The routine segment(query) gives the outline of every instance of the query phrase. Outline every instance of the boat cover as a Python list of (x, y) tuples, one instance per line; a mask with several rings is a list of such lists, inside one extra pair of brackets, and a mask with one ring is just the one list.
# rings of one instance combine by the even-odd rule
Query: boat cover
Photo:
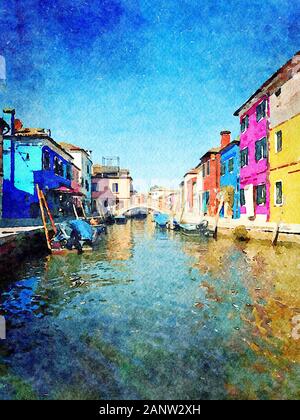
[(94, 230), (93, 229), (91, 225), (86, 222), (82, 220), (73, 220), (68, 222), (72, 229), (75, 230), (80, 236), (82, 241), (83, 240), (88, 240), (92, 241), (93, 239)]
[(162, 226), (166, 225), (166, 224), (169, 220), (169, 216), (166, 214), (160, 213), (162, 214), (158, 214), (154, 216), (154, 219), (156, 223), (160, 226)]

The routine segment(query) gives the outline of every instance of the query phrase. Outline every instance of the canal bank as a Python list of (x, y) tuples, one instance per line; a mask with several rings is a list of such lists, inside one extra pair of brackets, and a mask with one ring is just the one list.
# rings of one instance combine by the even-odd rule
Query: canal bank
[(235, 243), (231, 239), (222, 237), (217, 241), (186, 237), (179, 233), (156, 230), (151, 220), (143, 221), (129, 221), (127, 225), (111, 226), (96, 252), (90, 254), (58, 256), (52, 255), (22, 263), (17, 270), (4, 277), (1, 287), (0, 312), (8, 321), (7, 341), (1, 343), (0, 362), (0, 398), (77, 399), (129, 399), (182, 399), (299, 398), (300, 372), (299, 343), (293, 334), (293, 319), (300, 314), (300, 302), (298, 288), (300, 272), (299, 249), (280, 245), (273, 248), (261, 242)]
[(23, 259), (27, 257), (31, 257), (34, 255), (38, 255), (47, 249), (45, 241), (45, 236), (43, 227), (39, 226), (29, 226), (25, 227), (12, 227), (0, 228), (0, 259), (1, 269), (8, 269), (12, 266), (19, 263)]

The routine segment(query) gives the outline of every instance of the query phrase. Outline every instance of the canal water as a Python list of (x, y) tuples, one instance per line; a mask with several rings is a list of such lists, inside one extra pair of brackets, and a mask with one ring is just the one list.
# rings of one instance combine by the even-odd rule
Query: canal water
[(188, 237), (179, 233), (156, 230), (151, 220), (131, 221), (125, 226), (112, 226), (96, 252), (82, 255), (52, 256), (27, 261), (7, 275), (1, 274), (0, 314), (7, 319), (7, 339), (0, 341), (0, 399), (239, 399), (300, 398), (300, 327), (297, 331), (297, 321), (300, 317), (300, 255), (299, 248), (280, 246), (274, 249), (268, 244), (254, 242), (239, 244), (227, 238), (204, 240)]

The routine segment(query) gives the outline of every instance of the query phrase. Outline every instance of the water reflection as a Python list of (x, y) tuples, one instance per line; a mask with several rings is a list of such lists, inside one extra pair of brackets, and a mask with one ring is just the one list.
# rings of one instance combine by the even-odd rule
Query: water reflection
[(1, 287), (0, 309), (9, 321), (8, 338), (2, 345), (0, 353), (0, 398), (149, 398), (153, 399), (174, 398), (299, 398), (299, 342), (291, 337), (291, 318), (299, 313), (300, 303), (297, 287), (300, 272), (299, 249), (279, 246), (275, 249), (260, 243), (237, 244), (226, 238), (215, 241), (203, 241), (156, 229), (151, 221), (134, 221), (125, 225), (112, 227), (95, 253), (81, 255), (49, 256), (44, 259), (24, 264), (19, 272)]

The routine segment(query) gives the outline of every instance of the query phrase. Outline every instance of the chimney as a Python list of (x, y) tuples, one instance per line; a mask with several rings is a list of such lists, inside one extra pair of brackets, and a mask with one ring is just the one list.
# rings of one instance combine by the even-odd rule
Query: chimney
[(231, 139), (231, 133), (232, 132), (224, 130), (226, 131), (221, 131), (220, 136), (221, 134), (221, 147), (223, 148), (225, 147), (230, 143)]

